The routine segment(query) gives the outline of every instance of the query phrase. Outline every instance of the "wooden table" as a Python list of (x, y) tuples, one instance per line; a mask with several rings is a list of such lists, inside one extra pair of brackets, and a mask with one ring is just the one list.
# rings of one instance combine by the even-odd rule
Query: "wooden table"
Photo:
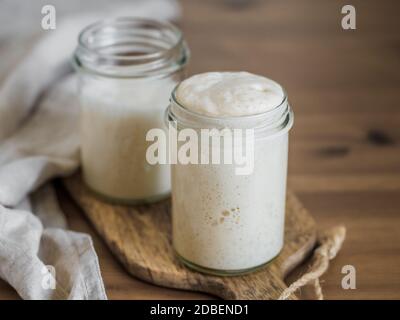
[[(251, 1), (193, 0), (182, 2), (184, 13), (181, 26), (192, 51), (189, 74), (215, 70), (244, 70), (269, 76), (285, 86), (295, 113), (295, 125), (291, 135), (289, 170), (289, 186), (294, 189), (322, 228), (341, 223), (346, 224), (348, 235), (344, 247), (321, 280), (326, 299), (400, 299), (400, 55), (400, 3), (396, 1), (361, 0), (344, 1), (334, 0), (255, 0)], [(93, 236), (99, 258), (107, 292), (110, 299), (177, 299), (210, 298), (205, 295), (161, 288), (143, 282), (130, 277), (113, 257), (63, 189), (58, 188), (60, 200), (73, 230), (87, 232)], [(341, 7), (349, 2), (357, 9), (357, 30), (344, 31), (341, 27)], [(341, 286), (342, 275), (341, 270), (344, 265), (353, 265), (357, 272), (357, 290), (343, 290)], [(17, 298), (15, 292), (4, 282), (0, 282), (0, 299)]]

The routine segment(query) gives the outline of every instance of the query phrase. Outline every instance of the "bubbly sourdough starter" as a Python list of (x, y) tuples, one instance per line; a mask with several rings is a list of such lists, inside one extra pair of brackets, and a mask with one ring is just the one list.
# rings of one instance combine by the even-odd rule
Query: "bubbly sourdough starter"
[(81, 93), (81, 146), (83, 173), (86, 182), (93, 190), (114, 200), (132, 202), (166, 196), (170, 190), (170, 170), (168, 165), (149, 165), (146, 159), (146, 149), (150, 143), (145, 140), (148, 129), (165, 127), (163, 118), (170, 94), (176, 83), (170, 79), (150, 80), (119, 79), (104, 81), (90, 79)]
[(282, 102), (284, 94), (280, 85), (270, 79), (260, 76), (245, 72), (210, 72), (192, 76), (181, 83), (176, 93), (177, 100), (188, 109), (204, 115), (220, 117), (231, 116), (243, 116), (261, 113), (269, 110), (277, 106)]
[[(270, 139), (258, 139), (255, 143), (255, 160), (253, 174), (245, 176), (235, 175), (235, 165), (183, 165), (179, 164), (172, 166), (173, 208), (173, 242), (176, 252), (187, 261), (200, 267), (224, 271), (241, 271), (262, 265), (277, 256), (283, 245), (288, 144), (288, 136), (287, 132)], [(238, 116), (255, 114), (270, 110), (282, 102), (284, 95), (282, 88), (272, 80), (243, 72), (238, 73), (209, 73), (193, 76), (180, 84), (176, 93), (177, 101), (186, 108), (197, 113), (214, 116)]]

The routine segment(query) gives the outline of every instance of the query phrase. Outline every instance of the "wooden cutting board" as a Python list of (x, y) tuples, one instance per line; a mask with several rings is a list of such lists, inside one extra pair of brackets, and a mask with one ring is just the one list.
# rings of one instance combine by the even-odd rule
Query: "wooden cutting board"
[(314, 220), (301, 204), (294, 194), (288, 193), (286, 208), (285, 245), (279, 257), (262, 269), (251, 274), (233, 277), (221, 277), (206, 275), (192, 271), (183, 266), (174, 256), (171, 244), (170, 199), (152, 205), (130, 206), (115, 205), (103, 202), (94, 196), (83, 184), (79, 174), (64, 180), (64, 184), (73, 198), (81, 208), (110, 249), (132, 275), (145, 281), (162, 286), (203, 292), (212, 294), (224, 299), (276, 299), (287, 286), (284, 281), (285, 276), (305, 259), (313, 249), (316, 241), (316, 225)]

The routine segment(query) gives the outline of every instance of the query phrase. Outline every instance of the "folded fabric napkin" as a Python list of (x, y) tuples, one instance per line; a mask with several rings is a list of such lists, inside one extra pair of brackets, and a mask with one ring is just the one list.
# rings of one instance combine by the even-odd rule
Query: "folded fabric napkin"
[(90, 236), (68, 230), (65, 218), (59, 207), (51, 182), (47, 183), (51, 178), (69, 175), (79, 167), (79, 111), (76, 94), (76, 76), (71, 71), (69, 61), (76, 44), (78, 33), (85, 26), (99, 19), (120, 16), (135, 16), (155, 18), (163, 20), (176, 19), (179, 14), (179, 8), (175, 0), (128, 1), (125, 5), (103, 13), (96, 7), (96, 13), (70, 16), (58, 21), (56, 30), (50, 31), (29, 51), (13, 71), (7, 75), (0, 87), (0, 277), (12, 285), (23, 299), (107, 299), (96, 254)]

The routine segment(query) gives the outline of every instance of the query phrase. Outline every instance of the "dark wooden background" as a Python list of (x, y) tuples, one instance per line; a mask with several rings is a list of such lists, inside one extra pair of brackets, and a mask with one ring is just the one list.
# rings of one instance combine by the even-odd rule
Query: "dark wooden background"
[[(189, 74), (207, 71), (226, 70), (244, 70), (268, 76), (280, 82), (286, 89), (295, 114), (295, 126), (291, 133), (289, 169), (289, 186), (294, 189), (322, 228), (344, 222), (348, 230), (348, 236), (343, 248), (321, 280), (326, 299), (400, 299), (400, 34), (400, 1), (358, 0), (343, 1), (335, 0), (259, 0), (248, 1), (232, 0), (191, 0), (182, 2), (184, 13), (180, 24), (192, 51)], [(65, 192), (59, 186), (58, 193), (72, 229), (89, 233), (93, 236), (99, 257), (107, 293), (110, 299), (175, 299), (210, 298), (205, 295), (161, 288), (131, 278), (113, 257)], [(357, 14), (357, 30), (346, 31), (341, 28), (341, 7), (346, 4), (355, 5)], [(357, 290), (345, 290), (341, 289), (342, 266), (352, 264), (357, 270)], [(0, 299), (6, 299), (18, 297), (11, 287), (0, 281)]]

